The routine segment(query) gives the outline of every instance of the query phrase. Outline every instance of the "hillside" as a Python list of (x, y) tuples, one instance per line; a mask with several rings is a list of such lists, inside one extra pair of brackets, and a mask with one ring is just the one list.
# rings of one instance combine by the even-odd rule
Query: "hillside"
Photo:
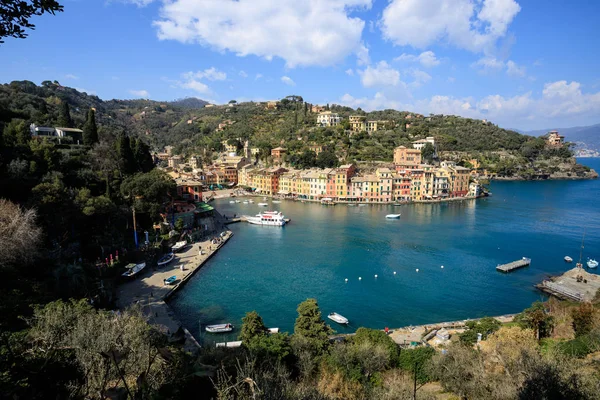
[[(596, 151), (600, 151), (600, 124), (595, 124), (595, 125), (579, 127), (561, 128), (552, 128), (558, 131), (563, 135), (565, 135), (566, 140), (577, 144), (577, 148), (586, 149)], [(540, 136), (553, 129), (530, 131), (526, 133), (533, 136)]]
[[(573, 156), (568, 149), (554, 150), (545, 149), (543, 140), (499, 127), (490, 122), (450, 115), (436, 115), (424, 116), (406, 111), (388, 110), (370, 112), (337, 105), (326, 106), (343, 118), (339, 126), (325, 128), (316, 126), (317, 113), (312, 112), (312, 106), (297, 95), (289, 96), (279, 101), (276, 109), (268, 109), (265, 103), (248, 102), (206, 107), (206, 101), (194, 98), (165, 102), (146, 100), (103, 100), (61, 85), (57, 82), (44, 81), (40, 87), (29, 81), (17, 81), (0, 86), (0, 122), (18, 118), (41, 125), (56, 125), (59, 115), (59, 105), (64, 102), (69, 103), (75, 128), (83, 126), (85, 114), (90, 107), (96, 108), (100, 134), (114, 135), (122, 131), (141, 138), (157, 152), (167, 145), (174, 145), (174, 153), (185, 155), (204, 154), (204, 163), (210, 163), (216, 153), (222, 150), (222, 140), (249, 141), (251, 146), (260, 149), (259, 160), (270, 165), (270, 150), (281, 145), (288, 149), (289, 161), (293, 166), (308, 151), (310, 145), (322, 145), (338, 162), (392, 161), (394, 148), (401, 145), (411, 148), (413, 140), (434, 136), (439, 155), (461, 153), (460, 162), (477, 158), (484, 168), (504, 176), (525, 178), (556, 176), (583, 177), (586, 171), (571, 171), (572, 162), (565, 162)], [(388, 128), (374, 132), (350, 132), (349, 115), (364, 115), (368, 121), (388, 121)], [(219, 123), (230, 122), (224, 129), (219, 129)]]

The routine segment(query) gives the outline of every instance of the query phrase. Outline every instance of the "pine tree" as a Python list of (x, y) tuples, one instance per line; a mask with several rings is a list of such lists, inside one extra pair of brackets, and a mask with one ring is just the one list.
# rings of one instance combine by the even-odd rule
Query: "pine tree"
[(123, 174), (129, 175), (135, 173), (137, 169), (136, 161), (132, 150), (129, 137), (124, 134), (119, 137), (117, 144), (117, 148), (121, 163), (122, 169)]
[(94, 109), (90, 108), (88, 112), (87, 119), (85, 124), (83, 128), (83, 143), (86, 145), (92, 145), (98, 142), (98, 134), (96, 122), (95, 117), (95, 113)]
[(61, 127), (73, 128), (74, 124), (72, 118), (70, 114), (70, 110), (69, 105), (66, 101), (62, 101), (60, 110), (59, 111), (58, 125)]
[(260, 315), (255, 311), (247, 312), (246, 315), (242, 320), (243, 323), (239, 340), (248, 343), (253, 339), (257, 337), (266, 336), (268, 331)]
[(321, 317), (321, 313), (316, 299), (307, 299), (298, 306), (297, 310), (299, 314), (294, 325), (294, 335), (301, 337), (309, 343), (317, 353), (321, 352), (329, 345), (329, 335), (334, 332), (329, 325), (326, 324)]

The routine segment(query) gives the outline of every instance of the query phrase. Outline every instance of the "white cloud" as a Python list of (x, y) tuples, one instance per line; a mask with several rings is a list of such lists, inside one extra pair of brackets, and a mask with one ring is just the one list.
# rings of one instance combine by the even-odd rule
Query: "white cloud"
[(276, 57), (285, 60), (287, 67), (306, 66), (327, 66), (341, 62), (347, 55), (361, 51), (361, 37), (365, 23), (362, 19), (348, 16), (352, 9), (370, 9), (373, 0), (313, 0), (309, 2), (292, 0), (163, 0), (159, 20), (153, 22), (160, 40), (175, 40), (186, 43), (196, 43), (222, 51), (230, 51), (240, 56), (255, 55), (270, 60)]
[(376, 93), (373, 98), (355, 98), (348, 93), (340, 98), (340, 104), (371, 110), (390, 108), (419, 112), (425, 114), (432, 113), (436, 114), (457, 115), (474, 118), (487, 119), (506, 127), (529, 129), (543, 128), (555, 124), (572, 124), (588, 121), (592, 123), (597, 120), (597, 116), (600, 112), (600, 92), (594, 93), (584, 93), (579, 82), (558, 81), (545, 84), (541, 96), (536, 97), (530, 92), (510, 97), (501, 96), (497, 94), (485, 96), (479, 99), (468, 97), (459, 98), (451, 96), (437, 95), (408, 103), (401, 102), (380, 92)]
[(248, 75), (245, 71), (241, 70), (239, 72), (239, 76), (245, 79), (246, 77), (247, 79)]
[(395, 70), (385, 61), (381, 61), (374, 66), (368, 66), (363, 70), (358, 70), (358, 73), (361, 77), (361, 81), (364, 87), (385, 86), (397, 86), (400, 82), (401, 84), (399, 71)]
[(87, 93), (89, 95), (94, 95), (98, 94), (96, 92), (92, 90), (88, 90), (84, 88), (77, 87), (73, 87), (73, 89), (77, 90), (79, 92), (83, 93)]
[(369, 65), (371, 62), (369, 54), (369, 49), (363, 44), (361, 44), (356, 53), (357, 59), (357, 63), (359, 66), (364, 65)]
[(126, 3), (133, 4), (139, 7), (144, 7), (150, 4), (156, 0), (120, 0), (121, 2)]
[(146, 90), (129, 90), (129, 93), (137, 97), (146, 99), (150, 97), (150, 95), (148, 91)]
[(353, 69), (347, 69), (345, 72), (346, 74), (350, 76), (354, 76), (354, 72)]
[(384, 37), (397, 45), (423, 48), (439, 41), (474, 52), (487, 52), (494, 48), (497, 40), (505, 36), (509, 26), (521, 8), (515, 0), (391, 0), (389, 5), (384, 10), (380, 24)]
[(263, 76), (262, 74), (258, 73), (257, 73), (255, 77), (255, 80), (258, 80), (262, 78)]
[(511, 60), (505, 62), (494, 57), (487, 56), (480, 59), (471, 65), (472, 67), (476, 69), (481, 73), (485, 74), (492, 73), (504, 70), (506, 71), (506, 74), (512, 77), (520, 77), (522, 78), (526, 76), (526, 68), (523, 66), (518, 65), (518, 64)]
[(185, 89), (193, 90), (201, 94), (208, 94), (212, 93), (211, 89), (204, 83), (200, 81), (193, 79), (187, 79), (187, 80), (180, 82), (178, 82), (178, 86)]
[(457, 80), (453, 77), (448, 77), (447, 80), (447, 82), (452, 83), (453, 83)]
[(207, 69), (195, 72), (191, 71), (187, 72), (181, 74), (181, 80), (171, 81), (174, 85), (176, 87), (192, 90), (205, 95), (212, 94), (212, 91), (208, 85), (201, 80), (216, 81), (223, 81), (227, 79), (227, 76), (225, 72), (220, 71), (214, 67), (212, 67)]
[(283, 83), (290, 86), (294, 86), (296, 85), (295, 83), (290, 77), (286, 76), (283, 76), (280, 78)]
[(526, 68), (522, 66), (518, 66), (516, 63), (511, 60), (510, 60), (506, 63), (507, 69), (507, 73), (509, 76), (520, 77), (524, 77), (526, 74)]
[(427, 68), (431, 68), (436, 66), (440, 64), (440, 60), (438, 59), (433, 51), (425, 51), (418, 55), (408, 54), (404, 53), (398, 57), (395, 58), (394, 61), (402, 61), (419, 62), (423, 66)]
[(65, 77), (65, 79), (78, 80), (79, 78), (78, 76), (71, 74), (66, 74)]
[(193, 79), (206, 79), (212, 81), (224, 81), (227, 77), (226, 73), (218, 70), (214, 67), (209, 68), (202, 71), (192, 72), (190, 71), (182, 75), (186, 78)]
[(428, 82), (433, 78), (427, 73), (421, 70), (417, 69), (412, 69), (407, 71), (407, 74), (413, 77), (414, 81), (410, 84), (413, 87), (419, 87)]

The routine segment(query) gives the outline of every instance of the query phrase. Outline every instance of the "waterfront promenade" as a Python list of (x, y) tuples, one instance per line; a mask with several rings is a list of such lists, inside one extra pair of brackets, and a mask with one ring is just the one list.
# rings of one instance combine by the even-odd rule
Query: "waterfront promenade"
[[(176, 258), (166, 266), (158, 267), (154, 265), (148, 266), (142, 275), (133, 280), (119, 286), (117, 294), (117, 306), (122, 309), (135, 305), (139, 306), (147, 317), (149, 322), (161, 331), (171, 337), (176, 337), (182, 334), (185, 336), (185, 349), (192, 351), (198, 348), (198, 344), (191, 334), (183, 326), (165, 301), (191, 278), (195, 272), (201, 268), (207, 260), (211, 258), (234, 234), (227, 230), (224, 236), (216, 236), (221, 238), (220, 243), (214, 244), (209, 240), (189, 245), (182, 251), (176, 254)], [(175, 275), (177, 279), (172, 285), (164, 285), (164, 279)], [(199, 249), (203, 251), (201, 256)]]

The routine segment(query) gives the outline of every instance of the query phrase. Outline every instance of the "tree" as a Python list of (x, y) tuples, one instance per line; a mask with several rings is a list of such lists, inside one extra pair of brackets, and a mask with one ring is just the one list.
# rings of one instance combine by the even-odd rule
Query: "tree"
[(133, 152), (134, 156), (137, 166), (138, 170), (142, 172), (148, 172), (154, 168), (154, 162), (151, 154), (150, 153), (150, 149), (141, 139), (137, 139), (134, 141)]
[(535, 302), (532, 306), (516, 316), (514, 321), (519, 323), (524, 327), (533, 329), (536, 333), (536, 338), (538, 339), (549, 336), (554, 326), (554, 318), (547, 313), (543, 303), (539, 302)]
[(174, 227), (176, 231), (180, 233), (184, 231), (183, 230), (185, 226), (185, 222), (182, 218), (178, 218), (175, 222), (175, 226)]
[(3, 0), (0, 10), (0, 43), (4, 43), (3, 38), (9, 37), (20, 38), (26, 38), (28, 34), (25, 31), (25, 29), (35, 29), (35, 25), (28, 21), (34, 15), (38, 16), (47, 13), (53, 14), (63, 11), (63, 6), (54, 0)]
[(257, 337), (262, 337), (267, 335), (267, 329), (263, 322), (262, 318), (256, 311), (246, 312), (246, 316), (242, 320), (242, 326), (241, 333), (238, 339), (245, 343), (249, 343), (253, 339)]
[(577, 337), (588, 334), (592, 330), (594, 323), (594, 306), (590, 303), (582, 303), (579, 307), (572, 309), (571, 314), (573, 320), (572, 324), (575, 332), (575, 336)]
[(433, 158), (435, 153), (435, 149), (434, 147), (431, 143), (427, 143), (422, 149), (421, 151), (421, 155), (423, 159), (424, 160), (428, 163), (430, 164), (433, 160)]
[(121, 192), (123, 196), (129, 199), (130, 204), (135, 206), (136, 211), (149, 213), (152, 218), (158, 219), (159, 214), (162, 210), (163, 204), (169, 197), (174, 195), (176, 191), (176, 185), (174, 180), (162, 170), (154, 169), (147, 173), (138, 173), (125, 179), (121, 185)]
[(26, 145), (29, 141), (31, 137), (29, 129), (25, 121), (21, 119), (12, 119), (4, 128), (2, 137), (0, 139), (3, 140), (6, 146), (14, 146), (15, 144), (22, 145)]
[(98, 136), (98, 132), (95, 117), (95, 112), (92, 107), (88, 112), (87, 119), (85, 124), (83, 128), (83, 144), (90, 146), (99, 142)]
[(316, 162), (316, 166), (320, 168), (333, 168), (338, 166), (339, 165), (339, 161), (338, 159), (332, 151), (328, 150), (323, 150), (317, 157)]
[(299, 314), (295, 322), (294, 329), (294, 333), (295, 335), (307, 340), (309, 345), (318, 353), (321, 353), (327, 346), (329, 342), (329, 335), (333, 333), (333, 330), (325, 323), (321, 317), (321, 313), (316, 299), (308, 299), (298, 305), (297, 310)]
[(0, 199), (0, 266), (1, 268), (18, 264), (26, 265), (35, 259), (39, 251), (42, 234), (42, 230), (36, 223), (37, 214), (35, 210), (31, 209), (27, 210), (5, 199)]
[(59, 111), (58, 126), (63, 127), (73, 128), (74, 124), (70, 113), (70, 109), (69, 104), (64, 99), (61, 103)]
[(122, 168), (122, 174), (129, 175), (137, 171), (137, 165), (131, 146), (130, 139), (127, 135), (123, 134), (117, 139), (117, 151), (119, 155), (120, 159), (120, 164)]
[(490, 317), (486, 317), (476, 321), (470, 321), (466, 324), (469, 329), (463, 333), (459, 335), (460, 341), (465, 344), (472, 344), (476, 343), (478, 334), (481, 334), (484, 340), (491, 334), (499, 329), (501, 325), (499, 321), (494, 318)]

